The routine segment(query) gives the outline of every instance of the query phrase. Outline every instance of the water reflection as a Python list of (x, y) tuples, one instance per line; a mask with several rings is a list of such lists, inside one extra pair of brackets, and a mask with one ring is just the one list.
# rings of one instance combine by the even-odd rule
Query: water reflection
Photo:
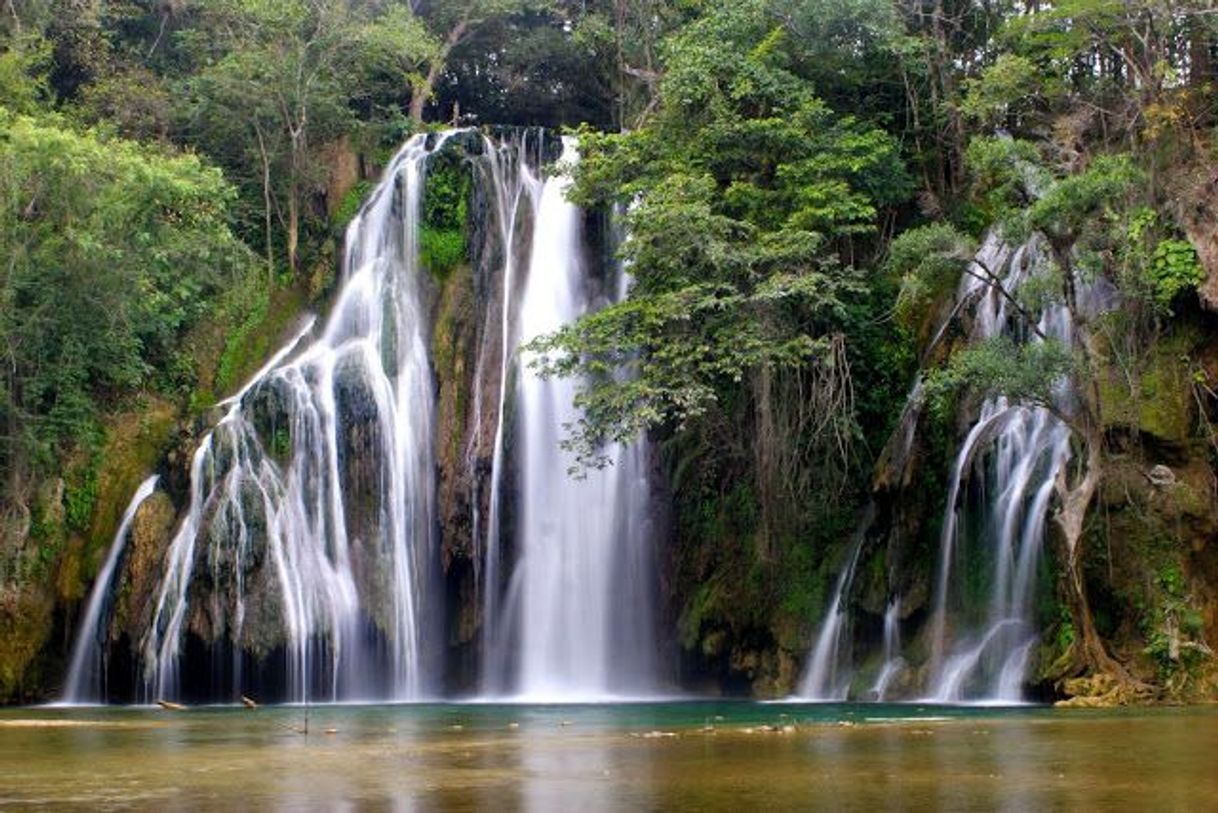
[(1203, 709), (1094, 713), (830, 706), (809, 707), (687, 703), (596, 707), (461, 706), (335, 707), (309, 710), (309, 735), (303, 734), (304, 709), (195, 709), (179, 714), (127, 709), (0, 710), (0, 808), (25, 806), (188, 810), (233, 808), (535, 811), (673, 809), (723, 810), (818, 807), (877, 809), (1096, 809), (1106, 807), (1201, 809), (1218, 797), (1218, 776), (1210, 764), (1218, 746), (1218, 712)]

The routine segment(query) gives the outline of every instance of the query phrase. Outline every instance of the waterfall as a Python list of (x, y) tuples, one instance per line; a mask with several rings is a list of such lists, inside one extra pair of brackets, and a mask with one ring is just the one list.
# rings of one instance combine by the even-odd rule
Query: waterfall
[[(492, 346), (499, 351), (495, 433), (493, 438), (486, 548), (483, 558), (483, 621), (481, 633), (483, 660), (481, 685), (485, 693), (500, 694), (507, 689), (511, 644), (517, 638), (516, 631), (502, 624), (501, 598), (503, 553), (502, 525), (503, 484), (506, 465), (506, 434), (512, 363), (519, 333), (513, 307), (517, 276), (519, 234), (525, 225), (536, 227), (538, 207), (543, 191), (540, 169), (526, 160), (529, 142), (527, 130), (510, 151), (489, 150), (488, 177), (503, 254), (497, 332), (486, 330), (479, 358), (475, 402), (476, 421), (481, 421), (483, 369)], [(474, 533), (478, 534), (480, 517), (474, 516)]]
[(849, 609), (847, 602), (864, 541), (872, 520), (874, 507), (869, 505), (866, 518), (856, 535), (845, 567), (837, 579), (833, 595), (810, 655), (809, 664), (799, 690), (800, 697), (814, 701), (841, 701), (847, 698), (851, 680), (848, 631)]
[(197, 624), (225, 635), (233, 657), (230, 697), (241, 692), (242, 651), (285, 652), (286, 698), (295, 701), (364, 698), (414, 699), (429, 689), (421, 654), (422, 613), (435, 556), (433, 386), (418, 269), (419, 210), (427, 159), (449, 135), (416, 135), (399, 152), (347, 231), (340, 291), (324, 330), (313, 336), (311, 322), (233, 397), (221, 405), (227, 411), (199, 446), (191, 463), (190, 507), (168, 550), (166, 569), (143, 646), (145, 700), (181, 696), (180, 655), (185, 634)]
[[(615, 694), (642, 694), (654, 689), (650, 539), (646, 521), (648, 490), (643, 441), (606, 448), (607, 466), (573, 476), (573, 459), (560, 442), (580, 416), (573, 403), (579, 381), (539, 377), (526, 357), (518, 358), (515, 391), (515, 461), (519, 493), (515, 532), (517, 559), (503, 599), (493, 594), (494, 581), (489, 582), (485, 628), (492, 639), (486, 661), (488, 668), (506, 671), (512, 667), (494, 652), (502, 651), (505, 641), (519, 641), (514, 682), (492, 673), (491, 684), (526, 698), (551, 701), (596, 699)], [(572, 322), (595, 306), (590, 276), (583, 264), (582, 212), (565, 199), (571, 179), (559, 173), (546, 179), (536, 200), (534, 237), (518, 313), (506, 313), (522, 343)], [(562, 162), (569, 165), (579, 158), (574, 140), (564, 139)], [(498, 553), (488, 557), (488, 568), (499, 563)]]
[(65, 703), (106, 702), (105, 673), (105, 659), (108, 613), (115, 574), (122, 559), (130, 529), (139, 508), (155, 490), (159, 477), (155, 474), (141, 483), (122, 517), (109, 552), (96, 578), (73, 646), (63, 699)]
[[(1035, 589), (1048, 511), (1057, 474), (1070, 458), (1070, 430), (1046, 409), (1009, 404), (1004, 397), (989, 398), (956, 456), (943, 521), (931, 634), (931, 699), (942, 702), (974, 701), (1019, 702), (1031, 652), (1039, 636), (1034, 617)], [(974, 341), (1005, 335), (1036, 342), (999, 291), (970, 275), (962, 281), (961, 299), (974, 299)], [(1013, 250), (992, 234), (978, 254), (978, 261), (1000, 276), (1008, 292), (1043, 268), (1042, 246), (1037, 237)], [(965, 546), (980, 550), (987, 563), (988, 595), (980, 617), (966, 605), (977, 600), (964, 594), (961, 558)], [(1069, 346), (1072, 336), (1068, 312), (1062, 306), (1050, 306), (1043, 311), (1038, 326), (1040, 332)], [(1059, 387), (1057, 396), (1066, 409), (1064, 387)]]
[(899, 598), (894, 598), (889, 601), (885, 612), (883, 626), (883, 663), (871, 690), (871, 697), (877, 701), (885, 700), (889, 685), (905, 664), (901, 651), (899, 620), (901, 603)]
[[(415, 136), (399, 151), (348, 228), (337, 295), (325, 322), (310, 318), (235, 395), (216, 405), (214, 427), (201, 438), (189, 466), (188, 503), (165, 553), (158, 583), (138, 612), (147, 614), (138, 648), (142, 700), (233, 700), (253, 686), (264, 701), (415, 700), (437, 690), (444, 642), (439, 632), (441, 555), (469, 555), (481, 608), (482, 693), (567, 699), (650, 692), (654, 683), (653, 578), (646, 448), (643, 441), (606, 447), (607, 466), (577, 477), (561, 439), (581, 417), (573, 402), (580, 381), (539, 377), (519, 347), (625, 294), (625, 274), (609, 274), (585, 257), (584, 213), (565, 199), (571, 178), (545, 169), (545, 160), (558, 157), (559, 139), (532, 128), (493, 135), (464, 130)], [(430, 162), (441, 150), (456, 150), (474, 179), (469, 203), (476, 236), (469, 256), (472, 287), (472, 327), (446, 353), (469, 352), (473, 368), (469, 409), (439, 426), (430, 341), (437, 286), (419, 260), (424, 188)], [(94, 592), (75, 660), (96, 659), (108, 625), (101, 612), (119, 580), (114, 574), (128, 527), (124, 524)], [(439, 474), (449, 489), (464, 488), (448, 507), (469, 505), (469, 551), (461, 539), (440, 551)], [(439, 435), (462, 443), (454, 465), (436, 453)], [(574, 139), (562, 141), (563, 166), (579, 160)]]

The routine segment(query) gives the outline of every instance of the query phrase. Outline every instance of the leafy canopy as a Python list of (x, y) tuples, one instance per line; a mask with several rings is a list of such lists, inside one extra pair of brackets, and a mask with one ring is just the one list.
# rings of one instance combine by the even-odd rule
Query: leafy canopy
[(793, 57), (787, 25), (763, 0), (752, 0), (712, 10), (665, 42), (659, 109), (644, 128), (625, 134), (581, 133), (582, 162), (576, 169), (576, 201), (615, 206), (623, 210), (627, 238), (619, 253), (634, 281), (627, 299), (533, 344), (547, 372), (587, 376), (578, 400), (586, 415), (572, 442), (586, 462), (604, 439), (627, 439), (643, 429), (664, 424), (679, 425), (711, 408), (724, 388), (760, 367), (793, 367), (816, 359), (845, 321), (849, 303), (866, 290), (864, 277), (848, 263), (850, 247), (875, 230), (879, 209), (905, 197), (910, 189), (895, 144), (885, 133), (835, 113), (814, 94), (811, 84), (790, 69)]
[(0, 339), (6, 359), (0, 385), (0, 411), (19, 427), (17, 436), (7, 438), (7, 461), (46, 455), (90, 426), (98, 400), (148, 384), (173, 387), (190, 383), (172, 380), (184, 370), (179, 355), (181, 334), (207, 310), (213, 297), (246, 272), (248, 255), (229, 229), (229, 208), (236, 194), (220, 173), (191, 155), (171, 156), (132, 142), (76, 132), (58, 122), (17, 115), (0, 109), (0, 246), (8, 271), (0, 283)]

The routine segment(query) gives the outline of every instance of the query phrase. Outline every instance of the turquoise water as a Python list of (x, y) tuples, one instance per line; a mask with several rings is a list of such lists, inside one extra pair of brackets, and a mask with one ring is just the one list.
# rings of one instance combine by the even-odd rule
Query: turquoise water
[(1103, 711), (938, 707), (926, 705), (764, 704), (745, 702), (675, 702), (576, 706), (462, 704), (190, 709), (178, 713), (152, 708), (11, 709), (0, 711), (0, 807), (58, 809), (307, 809), (480, 810), (1003, 809), (1007, 810), (1204, 809), (1218, 805), (1218, 712), (1208, 708)]

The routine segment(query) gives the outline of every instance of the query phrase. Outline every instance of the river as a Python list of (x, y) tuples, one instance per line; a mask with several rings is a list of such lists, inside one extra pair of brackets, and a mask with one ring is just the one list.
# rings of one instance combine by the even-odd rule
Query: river
[(923, 705), (777, 704), (724, 701), (565, 706), (466, 704), (234, 708), (208, 707), (177, 712), (129, 707), (7, 709), (0, 711), (0, 808), (165, 809), (231, 809), (554, 810), (926, 809), (1081, 810), (1115, 809), (1200, 810), (1218, 801), (1218, 709), (1056, 710), (1042, 707), (970, 708)]

